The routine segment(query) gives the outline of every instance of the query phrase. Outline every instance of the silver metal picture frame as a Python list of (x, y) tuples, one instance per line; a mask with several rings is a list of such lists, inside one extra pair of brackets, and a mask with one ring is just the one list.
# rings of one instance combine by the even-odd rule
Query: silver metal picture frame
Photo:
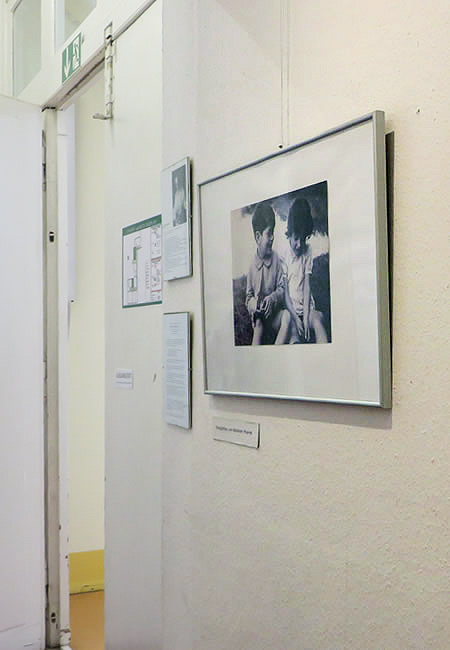
[(205, 393), (352, 404), (391, 408), (388, 241), (386, 196), (386, 166), (384, 112), (375, 111), (310, 139), (200, 183), (199, 188)]
[(191, 225), (192, 221), (191, 200), (191, 159), (187, 157), (162, 170), (161, 176), (162, 216), (163, 242), (163, 272), (164, 280), (173, 280), (187, 277), (192, 275), (192, 242)]

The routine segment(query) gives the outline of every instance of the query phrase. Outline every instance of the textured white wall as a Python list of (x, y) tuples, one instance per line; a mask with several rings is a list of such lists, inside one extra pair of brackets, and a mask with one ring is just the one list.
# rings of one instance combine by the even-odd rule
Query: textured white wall
[(76, 116), (76, 197), (77, 219), (76, 242), (76, 301), (71, 305), (69, 343), (69, 533), (70, 553), (104, 548), (104, 365), (105, 361), (104, 310), (105, 297), (104, 262), (104, 128), (102, 123), (92, 119), (92, 115), (102, 109), (104, 91), (102, 74), (95, 83), (77, 99), (75, 106)]
[[(189, 0), (164, 3), (163, 32), (163, 163), (167, 165), (188, 154), (194, 158), (194, 183), (277, 149), (282, 133), (282, 116), (289, 115), (289, 144), (378, 108), (386, 112), (393, 169), (393, 410), (388, 412), (366, 408), (203, 396), (203, 381), (197, 202), (194, 206), (194, 277), (165, 285), (164, 311), (189, 309), (194, 315), (193, 428), (190, 433), (165, 425), (163, 440), (163, 597), (164, 649), (169, 650), (355, 649), (448, 648), (450, 592), (448, 394), (448, 259), (449, 201), (447, 149), (449, 138), (449, 14), (447, 1), (363, 4), (355, 0), (290, 3), (288, 96), (281, 100), (280, 2), (272, 0), (244, 4), (241, 0)], [(261, 421), (261, 449), (257, 451), (212, 441), (212, 415)]]

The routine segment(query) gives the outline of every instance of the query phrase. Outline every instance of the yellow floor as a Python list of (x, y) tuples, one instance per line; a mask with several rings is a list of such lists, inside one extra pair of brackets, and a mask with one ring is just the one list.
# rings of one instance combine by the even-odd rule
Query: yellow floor
[(70, 595), (70, 615), (72, 635), (72, 639), (71, 646), (72, 650), (104, 650), (104, 591)]

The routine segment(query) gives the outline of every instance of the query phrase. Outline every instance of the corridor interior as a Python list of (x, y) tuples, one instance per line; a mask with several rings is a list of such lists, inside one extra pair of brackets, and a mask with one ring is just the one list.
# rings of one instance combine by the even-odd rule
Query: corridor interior
[(74, 594), (70, 596), (70, 612), (72, 636), (71, 646), (72, 650), (104, 650), (104, 591), (97, 591), (88, 593)]
[(104, 646), (104, 446), (104, 262), (103, 254), (104, 228), (104, 192), (103, 125), (91, 117), (103, 103), (103, 76), (99, 74), (77, 94), (66, 121), (67, 133), (73, 133), (73, 197), (74, 227), (72, 231), (74, 256), (74, 281), (70, 304), (70, 319), (68, 345), (68, 398), (69, 508), (70, 623), (72, 636), (71, 650), (103, 650)]

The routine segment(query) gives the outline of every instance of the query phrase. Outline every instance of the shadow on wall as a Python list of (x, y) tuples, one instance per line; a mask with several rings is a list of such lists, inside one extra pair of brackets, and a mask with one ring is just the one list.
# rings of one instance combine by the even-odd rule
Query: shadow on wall
[[(312, 422), (324, 422), (373, 429), (388, 430), (392, 429), (392, 410), (375, 407), (339, 404), (333, 404), (302, 401), (279, 400), (268, 398), (231, 397), (211, 395), (212, 408), (220, 411), (233, 413), (240, 412), (253, 417), (286, 418), (296, 420), (300, 419)], [(394, 272), (394, 166), (395, 140), (394, 132), (386, 134), (386, 190), (389, 261), (390, 307), (391, 337), (391, 347), (393, 342), (392, 329), (393, 318)], [(245, 282), (246, 276), (233, 281), (234, 307), (234, 316), (236, 320), (236, 309), (240, 313), (247, 312), (245, 305)], [(246, 326), (240, 335), (248, 341), (251, 331), (250, 318)], [(391, 350), (391, 358), (394, 360)]]
[[(329, 403), (301, 402), (285, 400), (264, 399), (243, 397), (211, 396), (213, 409), (232, 413), (241, 412), (253, 417), (259, 418), (263, 416), (274, 418), (301, 419), (305, 421), (333, 423), (343, 425), (383, 430), (392, 430), (392, 410), (382, 409), (374, 407), (351, 405), (338, 405)], [(395, 134), (391, 132), (386, 135), (386, 171), (387, 205), (389, 264), (390, 302), (391, 346), (393, 341), (392, 328), (393, 321), (394, 269), (394, 221), (393, 217), (394, 199), (394, 172)], [(243, 305), (246, 313), (245, 302), (245, 286), (233, 286), (233, 294), (244, 292)], [(249, 330), (241, 335), (248, 338)], [(391, 357), (394, 362), (393, 352), (391, 348)], [(236, 282), (243, 282), (242, 278)]]
[(392, 411), (375, 407), (285, 400), (279, 399), (217, 396), (211, 396), (212, 401), (211, 409), (235, 414), (240, 413), (256, 418), (258, 422), (263, 417), (287, 419), (338, 424), (353, 427), (363, 427), (371, 429), (392, 430)]

